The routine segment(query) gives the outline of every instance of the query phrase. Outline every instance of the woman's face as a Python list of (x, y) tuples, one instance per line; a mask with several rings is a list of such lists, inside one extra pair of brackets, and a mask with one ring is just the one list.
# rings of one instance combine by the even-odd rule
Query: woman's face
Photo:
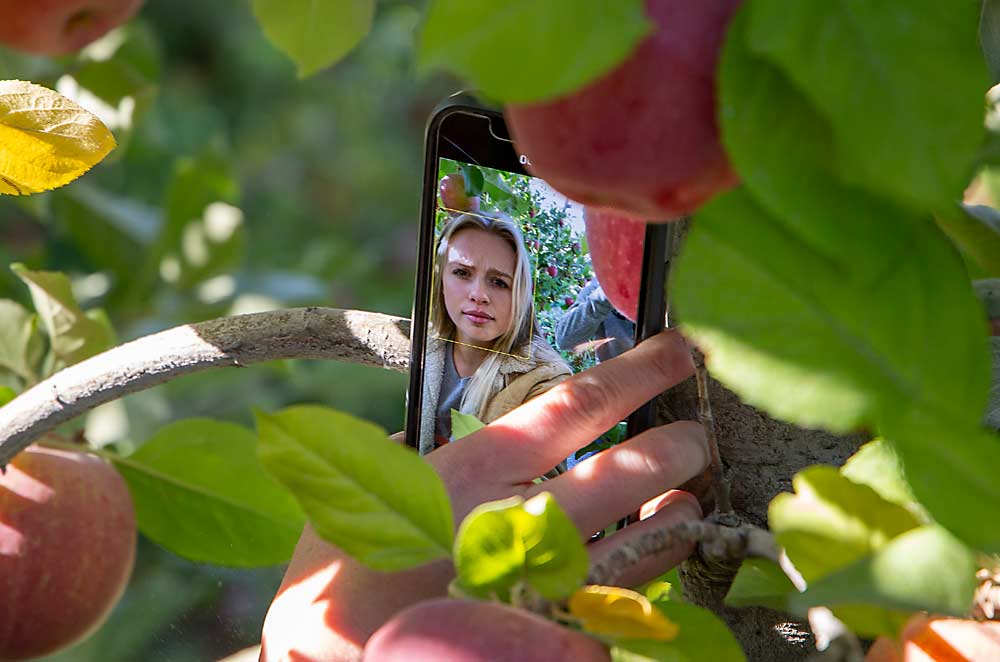
[(476, 228), (466, 228), (452, 235), (446, 253), (442, 281), (442, 287), (446, 310), (457, 329), (456, 341), (481, 346), (494, 341), (508, 329), (511, 319), (513, 278), (515, 273), (516, 257), (514, 250), (503, 238)]

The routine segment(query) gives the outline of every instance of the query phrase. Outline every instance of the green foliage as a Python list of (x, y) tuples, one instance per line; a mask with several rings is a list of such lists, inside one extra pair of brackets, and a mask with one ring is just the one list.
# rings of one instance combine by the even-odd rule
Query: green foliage
[(0, 386), (0, 406), (2, 406), (16, 397), (17, 393), (13, 388), (6, 386)]
[(253, 10), (264, 32), (273, 43), (296, 63), (299, 77), (304, 78), (339, 61), (359, 43), (370, 31), (375, 11), (375, 0), (341, 0), (337, 2), (318, 2), (314, 0), (252, 0)]
[(454, 553), (458, 588), (464, 593), (485, 598), (493, 596), (508, 600), (515, 585), (522, 581), (548, 600), (564, 599), (581, 586), (589, 568), (589, 558), (577, 528), (548, 492), (543, 492), (527, 500), (517, 497), (482, 504), (472, 511), (461, 524), (455, 540)]
[(257, 439), (252, 432), (240, 426), (206, 419), (191, 419), (167, 425), (129, 457), (114, 459), (130, 488), (140, 529), (146, 536), (181, 556), (196, 561), (228, 566), (250, 567), (287, 562), (306, 519), (292, 497), (263, 470), (256, 458)]
[[(896, 446), (910, 486), (933, 518), (968, 543), (988, 551), (996, 547), (995, 535), (981, 527), (981, 514), (997, 507), (1000, 489), (984, 480), (982, 457), (1000, 453), (996, 438), (978, 430), (990, 377), (982, 309), (973, 296), (964, 264), (932, 220), (932, 213), (952, 207), (961, 194), (982, 138), (983, 66), (977, 53), (971, 2), (954, 11), (933, 3), (894, 3), (865, 8), (859, 15), (848, 1), (788, 8), (770, 0), (747, 3), (730, 28), (720, 68), (721, 114), (725, 146), (746, 187), (714, 200), (697, 216), (676, 276), (676, 302), (689, 332), (707, 349), (712, 371), (741, 395), (777, 416), (799, 424), (845, 432), (862, 425), (880, 429)], [(824, 39), (815, 42), (819, 22)]]
[(37, 365), (40, 358), (37, 349), (39, 338), (37, 332), (37, 316), (16, 302), (8, 300), (0, 300), (0, 371), (7, 372), (13, 377), (20, 380), (22, 384), (32, 384), (38, 380)]
[(935, 525), (929, 525), (904, 533), (874, 553), (811, 584), (805, 592), (790, 597), (791, 608), (803, 615), (809, 607), (820, 605), (831, 606), (835, 614), (853, 631), (866, 636), (886, 635), (895, 636), (910, 613), (922, 610), (944, 615), (963, 616), (968, 612), (977, 583), (975, 576), (977, 565), (973, 553), (945, 530)]
[(984, 55), (990, 70), (993, 82), (1000, 82), (1000, 3), (996, 0), (982, 0), (982, 11), (980, 21), (979, 38)]
[(302, 506), (317, 534), (372, 568), (384, 571), (401, 570), (450, 555), (453, 536), (453, 524), (450, 501), (441, 480), (429, 465), (410, 449), (390, 440), (381, 428), (348, 415), (318, 406), (295, 406), (274, 414), (257, 411), (257, 426), (261, 441), (258, 451), (263, 467), (291, 492)]
[(798, 473), (793, 482), (797, 494), (780, 494), (772, 501), (768, 513), (769, 524), (776, 537), (806, 581), (810, 582), (863, 557), (885, 545), (888, 541), (920, 525), (920, 521), (907, 509), (883, 499), (872, 488), (852, 482), (831, 466), (815, 466)]
[(489, 0), (434, 0), (429, 8), (421, 39), (419, 65), (425, 70), (435, 68), (446, 69), (469, 81), (486, 95), (505, 102), (518, 103), (534, 102), (559, 96), (575, 90), (610, 70), (629, 55), (650, 29), (642, 0), (600, 0), (582, 3), (575, 0), (508, 0), (501, 8)]
[(451, 413), (451, 419), (452, 439), (456, 440), (471, 434), (484, 427), (484, 423), (474, 416), (469, 414), (465, 414), (452, 408)]
[(63, 273), (32, 271), (17, 263), (11, 267), (15, 274), (29, 286), (33, 302), (39, 318), (47, 334), (53, 358), (50, 364), (56, 368), (71, 365), (109, 348), (116, 343), (115, 335), (106, 316), (98, 311), (85, 312), (79, 307), (73, 294), (70, 282)]
[(907, 2), (860, 3), (852, 1), (789, 4), (780, 0), (757, 0), (746, 5), (745, 44), (753, 54), (774, 66), (826, 118), (833, 140), (832, 171), (845, 184), (890, 197), (921, 210), (949, 207), (960, 197), (970, 175), (976, 149), (982, 141), (982, 96), (989, 85), (977, 40), (978, 3), (941, 4), (935, 0), (914, 0)]
[(919, 506), (905, 477), (902, 462), (895, 448), (885, 439), (877, 439), (864, 445), (855, 452), (840, 469), (841, 475), (854, 483), (870, 487), (887, 501), (913, 509)]
[(649, 660), (660, 662), (697, 662), (703, 660), (710, 660), (722, 662), (743, 662), (746, 658), (741, 647), (730, 630), (722, 620), (711, 611), (701, 607), (672, 600), (655, 602), (653, 606), (678, 626), (678, 635), (672, 641), (661, 641), (626, 639), (617, 639), (612, 648), (612, 660), (623, 662), (643, 662)]
[(758, 605), (781, 611), (789, 611), (789, 597), (798, 592), (780, 566), (772, 561), (759, 558), (749, 558), (742, 563), (725, 598), (725, 603), (730, 606), (739, 607)]

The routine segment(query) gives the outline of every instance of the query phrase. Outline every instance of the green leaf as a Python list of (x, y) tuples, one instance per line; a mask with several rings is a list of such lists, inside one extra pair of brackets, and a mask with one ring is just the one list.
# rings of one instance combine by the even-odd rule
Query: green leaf
[(932, 223), (914, 219), (843, 189), (809, 187), (804, 173), (800, 195), (815, 195), (804, 212), (778, 217), (766, 212), (743, 188), (719, 197), (698, 214), (677, 267), (674, 297), (686, 331), (706, 352), (712, 373), (749, 402), (798, 425), (845, 432), (875, 421), (887, 412), (916, 406), (957, 421), (979, 420), (985, 407), (990, 371), (983, 315), (957, 254)]
[[(933, 0), (912, 0), (905, 2), (860, 2), (856, 0), (789, 3), (784, 0), (759, 0), (746, 6), (750, 16), (747, 37), (750, 49), (779, 67), (830, 123), (835, 142), (836, 171), (846, 183), (891, 196), (916, 208), (942, 208), (962, 198), (976, 151), (983, 139), (983, 96), (990, 84), (976, 37), (979, 7), (975, 2), (943, 3)], [(778, 97), (770, 102), (777, 109), (783, 101)]]
[(452, 432), (452, 439), (457, 440), (475, 432), (486, 425), (473, 415), (466, 414), (454, 409), (451, 410)]
[(267, 38), (280, 50), (296, 63), (299, 78), (304, 78), (336, 63), (349, 53), (370, 31), (375, 11), (375, 0), (339, 0), (335, 2), (325, 2), (321, 0), (252, 0), (253, 11)]
[(205, 419), (188, 419), (164, 427), (129, 457), (115, 461), (130, 487), (140, 528), (146, 536), (179, 555), (192, 560), (228, 566), (249, 567), (277, 564), (289, 560), (306, 519), (291, 496), (262, 469), (256, 455), (257, 441), (253, 432), (237, 425)]
[(463, 522), (456, 537), (454, 553), (458, 585), (467, 592), (484, 598), (494, 594), (505, 598), (516, 581), (525, 581), (547, 599), (558, 600), (566, 597), (582, 585), (589, 567), (589, 558), (577, 528), (548, 492), (543, 492), (526, 501), (518, 497), (482, 504), (472, 511)]
[(758, 558), (749, 558), (743, 562), (725, 598), (725, 604), (734, 607), (758, 605), (781, 611), (788, 611), (788, 597), (799, 592), (778, 564), (766, 559)]
[(481, 195), (485, 184), (485, 180), (483, 172), (480, 168), (467, 164), (461, 164), (461, 171), (462, 171), (466, 195), (472, 197), (476, 197)]
[(259, 453), (263, 466), (295, 495), (318, 535), (374, 569), (385, 571), (401, 570), (450, 555), (454, 528), (450, 500), (441, 480), (430, 466), (410, 449), (391, 441), (382, 428), (343, 413), (317, 406), (294, 406), (273, 414), (256, 412), (257, 426), (261, 441)]
[(29, 286), (34, 305), (47, 332), (53, 352), (65, 365), (71, 365), (110, 348), (117, 341), (106, 322), (85, 313), (80, 309), (72, 293), (70, 281), (64, 274), (57, 272), (31, 271), (18, 263), (10, 267), (18, 277)]
[(1000, 211), (984, 205), (962, 205), (961, 208), (948, 208), (935, 215), (935, 219), (944, 232), (989, 276), (1000, 276)]
[(902, 412), (890, 419), (882, 428), (883, 435), (892, 442), (902, 462), (908, 480), (917, 498), (939, 524), (973, 548), (989, 553), (1000, 553), (1000, 527), (993, 525), (1000, 510), (1000, 483), (996, 475), (996, 467), (1000, 466), (1000, 438), (976, 425), (958, 426), (933, 416), (928, 412), (915, 409)]
[(851, 612), (838, 607), (863, 604), (872, 605), (894, 612), (928, 611), (945, 615), (963, 616), (968, 612), (977, 583), (975, 576), (977, 568), (975, 555), (942, 528), (933, 525), (921, 527), (903, 534), (875, 553), (810, 585), (806, 591), (790, 598), (791, 605), (799, 614), (811, 607), (821, 605), (833, 607), (835, 613), (855, 632), (867, 636), (883, 634), (896, 635), (899, 618), (888, 616), (883, 620), (869, 621), (871, 611), (861, 611), (865, 618), (851, 618)]
[(31, 384), (37, 381), (34, 363), (37, 353), (32, 347), (38, 343), (36, 331), (37, 317), (18, 303), (7, 299), (0, 299), (0, 369), (6, 369), (13, 373), (27, 384)]
[(671, 641), (636, 640), (623, 639), (615, 641), (611, 651), (614, 662), (698, 662), (710, 660), (714, 662), (743, 662), (746, 658), (741, 647), (726, 624), (712, 612), (698, 606), (670, 601), (658, 602), (654, 606), (680, 627), (677, 636)]
[(1000, 82), (1000, 0), (982, 0), (982, 10), (979, 28), (979, 38), (983, 54), (994, 83)]
[(864, 445), (848, 459), (840, 470), (841, 474), (852, 482), (870, 487), (885, 500), (905, 507), (911, 510), (917, 508), (916, 499), (905, 477), (902, 461), (891, 443), (883, 439), (876, 439)]
[(0, 385), (0, 407), (6, 404), (12, 400), (16, 397), (17, 393), (13, 388), (6, 386)]
[(574, 91), (609, 71), (625, 59), (651, 30), (642, 0), (597, 0), (586, 2), (575, 0), (510, 0), (500, 3), (490, 0), (433, 0), (421, 36), (417, 65), (422, 69), (446, 69), (466, 79), (489, 97), (505, 102), (525, 103), (554, 98)]
[(768, 522), (777, 539), (806, 581), (811, 582), (860, 559), (883, 546), (897, 536), (920, 525), (920, 521), (907, 509), (885, 500), (870, 487), (854, 483), (829, 466), (814, 466), (799, 472), (793, 480), (795, 494), (781, 494), (774, 498), (769, 507)]

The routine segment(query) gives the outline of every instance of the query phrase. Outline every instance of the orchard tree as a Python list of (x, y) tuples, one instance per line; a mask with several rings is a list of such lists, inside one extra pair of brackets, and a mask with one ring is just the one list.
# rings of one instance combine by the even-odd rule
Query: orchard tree
[[(426, 653), (440, 659), (547, 659), (565, 650), (582, 659), (633, 659), (794, 660), (817, 652), (829, 659), (867, 659), (910, 659), (933, 641), (973, 660), (995, 657), (1000, 494), (996, 403), (990, 400), (1000, 269), (1000, 216), (993, 210), (998, 119), (987, 91), (1000, 76), (1000, 22), (995, 2), (718, 0), (515, 1), (431, 0), (423, 13), (416, 59), (418, 71), (447, 70), (504, 107), (517, 146), (553, 187), (588, 207), (587, 237), (592, 248), (622, 241), (617, 223), (680, 223), (669, 282), (670, 318), (695, 346), (696, 378), (660, 396), (660, 420), (699, 419), (707, 430), (712, 463), (688, 488), (701, 500), (706, 519), (649, 533), (613, 561), (590, 565), (580, 533), (549, 494), (487, 503), (456, 523), (443, 484), (426, 462), (367, 421), (321, 406), (257, 407), (255, 431), (215, 420), (187, 420), (167, 426), (133, 452), (89, 447), (57, 428), (95, 406), (205, 368), (296, 358), (334, 359), (406, 371), (409, 321), (384, 314), (315, 307), (262, 312), (182, 325), (117, 346), (105, 316), (81, 309), (65, 276), (19, 266), (13, 272), (29, 287), (34, 310), (6, 300), (1, 321), (0, 461), (12, 486), (36, 455), (61, 451), (102, 455), (125, 478), (140, 532), (181, 556), (214, 564), (243, 566), (287, 560), (302, 523), (373, 569), (393, 572), (449, 557), (455, 565), (453, 596), (410, 606), (371, 637), (367, 653), (376, 660)], [(1, 86), (1, 192), (22, 195), (65, 184), (102, 158), (112, 143), (80, 108), (68, 124), (33, 100), (62, 98), (20, 81)], [(212, 152), (179, 166), (170, 195), (181, 198), (148, 251), (180, 293), (203, 292), (242, 240), (224, 169)], [(366, 38), (377, 10), (375, 0), (323, 4), (253, 2), (263, 32), (308, 76), (337, 62)], [(675, 572), (636, 590), (615, 585), (629, 563), (672, 546), (696, 542), (698, 552)], [(597, 278), (623, 284), (617, 306), (633, 315), (639, 250), (623, 244), (594, 258)], [(442, 173), (441, 194), (464, 206), (492, 200), (487, 179), (467, 171)], [(135, 300), (159, 275), (130, 263), (124, 254), (118, 274), (139, 284)], [(37, 549), (3, 581), (50, 562)], [(270, 546), (245, 545), (247, 532), (274, 531)], [(178, 238), (205, 249), (171, 255)], [(22, 538), (42, 530), (29, 516)], [(19, 651), (3, 641), (0, 659)], [(387, 485), (384, 474), (408, 477)]]

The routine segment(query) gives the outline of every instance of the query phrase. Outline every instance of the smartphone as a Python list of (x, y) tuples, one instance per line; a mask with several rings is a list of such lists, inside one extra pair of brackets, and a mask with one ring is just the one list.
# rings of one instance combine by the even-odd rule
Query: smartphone
[[(667, 270), (669, 225), (647, 225), (638, 318), (635, 324), (614, 310), (603, 294), (592, 268), (583, 223), (583, 208), (529, 173), (529, 159), (516, 151), (501, 113), (466, 97), (455, 97), (436, 109), (428, 122), (411, 333), (411, 362), (406, 421), (406, 442), (424, 454), (459, 437), (545, 390), (546, 385), (614, 356), (664, 328), (667, 309), (664, 284)], [(619, 443), (653, 425), (655, 412), (648, 404), (565, 460), (567, 465)]]

